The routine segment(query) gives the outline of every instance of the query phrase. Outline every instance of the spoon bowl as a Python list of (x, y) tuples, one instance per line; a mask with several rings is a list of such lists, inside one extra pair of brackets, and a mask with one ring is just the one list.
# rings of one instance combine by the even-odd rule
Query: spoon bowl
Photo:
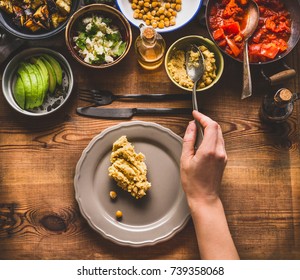
[[(186, 70), (187, 74), (194, 83), (193, 87), (192, 96), (192, 100), (193, 110), (199, 111), (198, 110), (197, 96), (196, 94), (197, 84), (203, 75), (205, 71), (205, 68), (204, 57), (202, 53), (196, 45), (192, 44), (187, 50), (185, 54), (185, 58)], [(202, 141), (203, 137), (203, 129), (200, 124), (196, 119), (195, 121), (197, 129), (197, 136), (195, 145), (195, 149), (197, 149), (200, 145)]]
[(188, 49), (186, 52), (186, 58), (185, 56), (186, 64), (186, 70), (188, 75), (194, 83), (194, 85), (197, 89), (197, 83), (201, 78), (205, 72), (204, 57), (202, 53), (199, 49), (195, 44), (192, 44)]

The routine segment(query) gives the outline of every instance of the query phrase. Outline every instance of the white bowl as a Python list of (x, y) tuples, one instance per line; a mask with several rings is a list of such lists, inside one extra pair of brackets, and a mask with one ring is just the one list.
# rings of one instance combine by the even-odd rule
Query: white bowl
[[(173, 26), (166, 27), (161, 29), (157, 28), (158, 32), (160, 32), (160, 33), (173, 31), (182, 27), (191, 21), (198, 12), (202, 4), (202, 0), (183, 0), (182, 3), (182, 9), (181, 11), (177, 13), (176, 22), (177, 23)], [(133, 16), (133, 12), (134, 12), (131, 7), (131, 3), (127, 0), (117, 0), (116, 2), (118, 7), (122, 13), (123, 13), (130, 23), (137, 27), (142, 23), (144, 23), (145, 22), (141, 19), (135, 19)]]

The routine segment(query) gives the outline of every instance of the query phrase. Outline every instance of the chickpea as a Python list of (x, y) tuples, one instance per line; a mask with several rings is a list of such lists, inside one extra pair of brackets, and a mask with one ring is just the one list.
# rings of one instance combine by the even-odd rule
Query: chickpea
[(154, 2), (156, 1), (152, 2), (152, 7), (154, 8), (158, 6), (158, 2)]
[(170, 3), (166, 3), (165, 5), (165, 9), (169, 9), (171, 6), (171, 4)]
[(117, 210), (115, 214), (117, 219), (121, 219), (123, 216), (123, 215), (122, 211), (118, 210)]
[(118, 194), (114, 191), (110, 191), (110, 193), (109, 194), (111, 199), (116, 199), (117, 195)]
[(159, 14), (163, 14), (165, 12), (165, 8), (164, 7), (160, 7), (158, 11)]
[(152, 27), (155, 28), (158, 26), (157, 21), (155, 21), (151, 23)]
[(167, 11), (165, 15), (168, 19), (169, 18), (172, 16), (171, 12)]
[(163, 20), (161, 20), (160, 22), (159, 20), (158, 27), (161, 29), (165, 27), (165, 24)]
[(175, 8), (178, 13), (181, 9), (181, 5), (177, 4)]

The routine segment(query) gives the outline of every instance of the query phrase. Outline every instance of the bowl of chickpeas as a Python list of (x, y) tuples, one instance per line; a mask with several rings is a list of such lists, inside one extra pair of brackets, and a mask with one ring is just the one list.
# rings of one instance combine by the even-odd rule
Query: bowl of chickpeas
[(224, 60), (222, 55), (218, 47), (209, 39), (201, 36), (195, 35), (189, 35), (191, 36), (186, 36), (179, 39), (172, 44), (167, 51), (164, 63), (166, 72), (171, 81), (177, 86), (184, 90), (192, 92), (193, 87), (194, 83), (188, 76), (186, 71), (185, 58), (185, 54), (188, 48), (191, 44), (195, 44), (199, 49), (202, 53), (204, 57), (205, 71), (203, 75), (199, 81), (197, 85), (197, 92), (203, 91), (209, 89), (218, 82), (222, 75), (224, 67)]
[(199, 10), (202, 4), (202, 0), (191, 0), (187, 1), (181, 0), (163, 0), (165, 1), (157, 0), (117, 0), (116, 2), (119, 9), (125, 16), (130, 23), (138, 28), (142, 22), (143, 23), (148, 26), (152, 26), (153, 28), (157, 28), (158, 32), (168, 32), (173, 31), (183, 26), (193, 19)]

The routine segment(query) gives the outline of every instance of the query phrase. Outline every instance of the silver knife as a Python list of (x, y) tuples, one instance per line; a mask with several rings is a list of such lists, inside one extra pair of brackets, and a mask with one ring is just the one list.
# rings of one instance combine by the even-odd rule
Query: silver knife
[(89, 107), (77, 107), (77, 113), (85, 116), (98, 118), (115, 119), (129, 119), (135, 115), (169, 115), (171, 114), (176, 115), (180, 115), (185, 114), (190, 115), (192, 112), (192, 108), (109, 108)]

